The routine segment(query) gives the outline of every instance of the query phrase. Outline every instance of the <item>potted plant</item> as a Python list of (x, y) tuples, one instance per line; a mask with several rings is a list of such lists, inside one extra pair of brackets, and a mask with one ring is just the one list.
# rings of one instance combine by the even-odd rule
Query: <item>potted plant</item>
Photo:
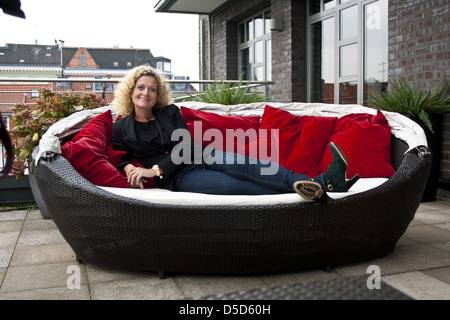
[(450, 87), (450, 82), (442, 80), (434, 90), (423, 91), (416, 87), (412, 86), (403, 79), (398, 82), (394, 80), (391, 83), (391, 89), (382, 93), (380, 96), (371, 96), (368, 101), (369, 104), (374, 105), (380, 109), (388, 111), (397, 112), (407, 116), (421, 125), (424, 130), (427, 137), (428, 146), (433, 155), (432, 166), (422, 201), (435, 201), (440, 170), (441, 147), (442, 141), (442, 114), (446, 112), (450, 112), (450, 97), (448, 94)]
[(226, 83), (223, 79), (220, 83), (216, 81), (202, 93), (196, 94), (185, 93), (190, 97), (181, 99), (183, 101), (196, 101), (210, 103), (215, 103), (223, 105), (230, 105), (245, 104), (257, 102), (266, 102), (270, 101), (270, 97), (257, 91), (250, 92), (250, 83), (247, 83), (244, 87), (242, 84), (243, 80), (241, 75), (240, 81), (233, 85), (230, 82)]
[(15, 158), (11, 170), (11, 174), (19, 180), (25, 177), (26, 170), (29, 169), (29, 174), (30, 184), (36, 204), (44, 216), (46, 215), (45, 203), (41, 202), (39, 190), (35, 184), (30, 165), (31, 154), (41, 138), (51, 125), (75, 112), (85, 109), (93, 109), (104, 106), (107, 104), (104, 100), (96, 97), (94, 93), (85, 93), (81, 95), (70, 92), (55, 93), (48, 89), (41, 89), (39, 92), (39, 97), (34, 105), (17, 104), (13, 110), (12, 120), (13, 126), (10, 131), (11, 139), (14, 150)]

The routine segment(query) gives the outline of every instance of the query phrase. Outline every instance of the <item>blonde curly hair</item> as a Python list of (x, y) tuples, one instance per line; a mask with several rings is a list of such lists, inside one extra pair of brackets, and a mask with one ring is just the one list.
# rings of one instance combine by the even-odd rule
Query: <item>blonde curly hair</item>
[(157, 101), (154, 108), (159, 108), (161, 109), (171, 104), (170, 91), (163, 75), (162, 75), (155, 69), (148, 65), (143, 65), (131, 69), (125, 77), (121, 80), (114, 93), (114, 100), (112, 103), (115, 107), (118, 113), (123, 116), (129, 116), (134, 109), (134, 105), (131, 98), (131, 94), (135, 86), (137, 81), (140, 77), (145, 75), (154, 77), (157, 82)]

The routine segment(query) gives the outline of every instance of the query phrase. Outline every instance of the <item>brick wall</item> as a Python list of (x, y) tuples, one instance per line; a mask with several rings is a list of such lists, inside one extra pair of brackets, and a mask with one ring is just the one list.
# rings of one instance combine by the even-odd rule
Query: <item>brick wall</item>
[(200, 79), (205, 80), (210, 80), (210, 51), (209, 53), (210, 43), (209, 44), (210, 38), (209, 27), (210, 21), (208, 15), (201, 15), (199, 19), (200, 19), (200, 26), (201, 38), (199, 42), (199, 51), (200, 55), (199, 59), (200, 73)]
[[(283, 31), (272, 31), (272, 73), (274, 84), (271, 89), (274, 101), (284, 102), (305, 101), (306, 95), (306, 0), (295, 1), (291, 0), (253, 0), (236, 2), (232, 5), (208, 20), (204, 17), (200, 18), (205, 20), (205, 27), (211, 22), (212, 46), (211, 57), (212, 61), (211, 72), (212, 79), (239, 79), (237, 67), (238, 63), (237, 32), (237, 26), (239, 22), (261, 10), (272, 8), (272, 18), (283, 20), (284, 26)], [(204, 32), (204, 44), (202, 52), (208, 63), (208, 34)], [(203, 66), (203, 79), (209, 79), (209, 64)]]
[[(238, 1), (210, 19), (212, 31), (211, 74), (212, 79), (237, 79), (237, 23), (260, 10), (271, 7), (273, 18), (284, 20), (284, 30), (272, 32), (272, 73), (274, 84), (271, 91), (274, 101), (284, 102), (297, 101), (306, 101), (306, 58), (307, 38), (306, 23), (307, 18), (306, 7), (306, 0), (252, 0), (248, 1)], [(450, 77), (450, 5), (448, 0), (389, 0), (389, 80), (403, 78), (422, 89), (434, 88), (441, 79)], [(443, 119), (443, 139), (441, 160), (441, 178), (450, 181), (450, 114), (444, 114)], [(209, 67), (204, 65), (204, 78), (208, 79)], [(203, 53), (206, 58), (208, 49), (205, 45)]]
[[(427, 89), (434, 88), (443, 78), (450, 79), (450, 5), (448, 0), (389, 0), (389, 80), (404, 78), (419, 88)], [(441, 178), (450, 182), (450, 114), (444, 114), (443, 119), (443, 139), (441, 161)]]
[(251, 15), (256, 13), (260, 10), (270, 7), (270, 0), (250, 0), (248, 1), (240, 1), (236, 3), (210, 18), (212, 39), (212, 47), (211, 55), (212, 63), (211, 72), (213, 80), (230, 79), (234, 80), (239, 78), (237, 67), (238, 63), (238, 51), (237, 26), (239, 22)]
[[(32, 90), (49, 89), (53, 91), (53, 92), (72, 91), (80, 94), (84, 92), (93, 92), (93, 82), (74, 82), (70, 84), (70, 87), (64, 88), (58, 87), (56, 82), (51, 82), (49, 83), (41, 83), (25, 84), (27, 83), (8, 84), (0, 83), (0, 110), (4, 116), (12, 114), (16, 104), (32, 104), (36, 103), (36, 97), (32, 96)], [(113, 102), (114, 96), (112, 92), (106, 92), (105, 100), (109, 103)], [(102, 92), (96, 92), (96, 95), (99, 99), (102, 95)], [(85, 78), (82, 75), (78, 77)], [(70, 78), (78, 78), (74, 76)], [(90, 89), (86, 87), (89, 85)]]
[(305, 1), (277, 0), (272, 0), (272, 18), (283, 20), (284, 26), (283, 31), (272, 31), (272, 79), (275, 83), (272, 88), (273, 100), (281, 102), (306, 101), (306, 94), (305, 90), (306, 78), (306, 18)]

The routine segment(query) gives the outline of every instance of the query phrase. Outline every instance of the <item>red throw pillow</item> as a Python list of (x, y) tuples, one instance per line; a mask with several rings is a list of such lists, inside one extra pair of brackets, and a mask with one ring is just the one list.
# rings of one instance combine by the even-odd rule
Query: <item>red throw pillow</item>
[[(181, 107), (180, 111), (196, 144), (206, 146), (210, 145), (220, 150), (225, 151), (248, 155), (246, 147), (250, 142), (257, 140), (258, 128), (260, 120), (260, 116), (243, 116), (221, 115), (210, 112), (192, 109), (185, 107)], [(201, 122), (201, 133), (201, 137), (197, 134), (200, 130), (194, 128), (194, 122)], [(218, 135), (222, 138), (220, 142), (215, 140)], [(230, 146), (227, 149), (227, 140)], [(227, 129), (232, 131), (227, 132)], [(232, 145), (233, 150), (230, 149)]]
[[(284, 167), (292, 171), (306, 175), (310, 177), (314, 177), (320, 174), (318, 164), (332, 132), (334, 124), (338, 118), (332, 117), (300, 116), (296, 116), (287, 111), (266, 105), (260, 124), (260, 136), (262, 129), (267, 129), (269, 144), (277, 143), (278, 147), (279, 164)], [(274, 141), (273, 133), (270, 132), (274, 129), (279, 129), (279, 134), (278, 141)]]
[(106, 149), (106, 153), (108, 161), (114, 166), (116, 167), (121, 163), (122, 163), (127, 153), (128, 152), (122, 151), (114, 150), (111, 142), (110, 141), (107, 145)]
[[(345, 154), (348, 160), (347, 179), (359, 173), (362, 178), (381, 177), (391, 177), (395, 172), (392, 165), (390, 153), (391, 151), (391, 129), (387, 120), (382, 112), (379, 109), (376, 116), (368, 114), (349, 114), (338, 119), (334, 127), (334, 129), (329, 141), (337, 144)], [(332, 154), (328, 147), (327, 147), (319, 163), (319, 168), (321, 173), (326, 171), (332, 160)]]
[[(62, 154), (82, 176), (95, 185), (110, 187), (127, 188), (132, 188), (127, 181), (126, 177), (117, 170), (116, 166), (121, 163), (126, 153), (121, 151), (114, 150), (111, 143), (113, 122), (112, 121), (112, 115), (110, 109), (89, 121), (77, 135), (73, 139), (62, 146)], [(155, 187), (154, 179), (150, 179), (146, 184), (146, 188)]]

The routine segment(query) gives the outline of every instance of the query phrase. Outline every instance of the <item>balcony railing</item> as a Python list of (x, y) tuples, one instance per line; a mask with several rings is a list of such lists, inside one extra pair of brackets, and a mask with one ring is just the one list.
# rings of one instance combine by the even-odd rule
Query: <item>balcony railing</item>
[[(69, 91), (77, 93), (92, 92), (102, 96), (106, 101), (111, 102), (113, 98), (114, 88), (117, 83), (122, 79), (118, 78), (104, 79), (81, 78), (8, 78), (0, 77), (0, 106), (8, 106), (15, 102), (4, 102), (3, 96), (10, 94), (18, 94), (29, 95), (30, 99), (36, 97), (38, 88), (49, 87), (55, 92), (60, 92)], [(217, 81), (211, 80), (167, 80), (174, 98), (187, 97), (186, 92), (193, 94), (201, 93), (208, 86), (217, 83)], [(241, 81), (242, 85), (248, 85), (252, 88), (259, 88), (256, 90), (268, 93), (268, 87), (274, 83), (270, 81)], [(25, 90), (3, 90), (4, 85), (17, 86), (26, 86), (30, 87), (35, 85), (35, 89)], [(239, 80), (222, 80), (226, 83), (236, 84), (240, 82)], [(190, 90), (185, 89), (191, 89), (193, 84), (198, 84), (200, 89)], [(264, 88), (262, 91), (260, 88)], [(32, 101), (27, 103), (33, 103)]]
[[(49, 88), (54, 92), (66, 92), (83, 93), (88, 92), (93, 93), (110, 103), (112, 102), (114, 93), (115, 86), (120, 82), (121, 78), (102, 79), (84, 78), (27, 78), (23, 77), (13, 78), (0, 77), (0, 107), (3, 117), (9, 117), (12, 113), (11, 109), (18, 103), (27, 104), (35, 104), (35, 99), (39, 96), (38, 90), (41, 88)], [(217, 83), (219, 81), (211, 80), (166, 80), (169, 86), (175, 101), (202, 93), (209, 86)], [(244, 86), (249, 86), (252, 90), (256, 90), (266, 94), (270, 94), (270, 86), (274, 83), (270, 81), (255, 81), (223, 80), (224, 83), (236, 84), (240, 83)], [(5, 159), (3, 156), (5, 151), (0, 142), (0, 170), (4, 167)], [(193, 90), (195, 83), (198, 87)]]

